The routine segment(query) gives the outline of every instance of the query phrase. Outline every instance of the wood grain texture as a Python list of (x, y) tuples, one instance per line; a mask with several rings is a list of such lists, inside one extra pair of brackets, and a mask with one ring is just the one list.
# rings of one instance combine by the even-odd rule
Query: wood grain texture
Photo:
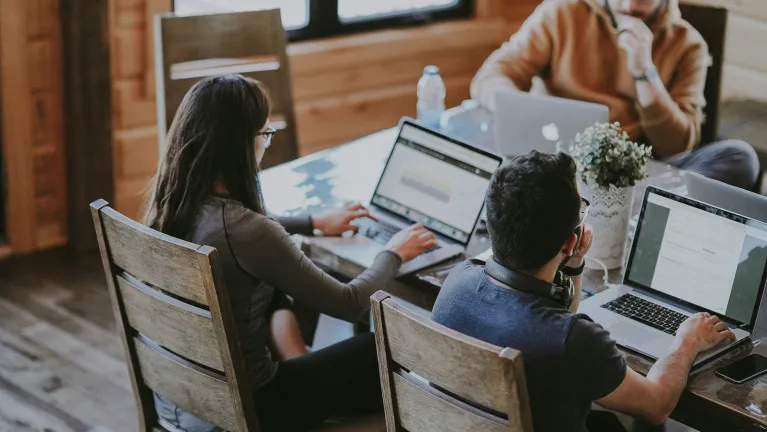
[(96, 198), (112, 199), (114, 192), (112, 141), (112, 114), (108, 107), (112, 106), (110, 71), (111, 47), (108, 41), (108, 2), (94, 2), (79, 0), (70, 0), (61, 3), (64, 70), (64, 90), (66, 103), (64, 113), (66, 128), (70, 245), (76, 249), (96, 249), (97, 245), (87, 205)]
[(489, 415), (431, 388), (426, 384), (404, 374), (395, 373), (393, 383), (394, 392), (397, 400), (398, 410), (401, 420), (399, 424), (406, 430), (410, 432), (456, 432), (473, 431), (506, 432), (510, 430), (507, 423), (499, 418)]
[[(428, 314), (407, 306), (403, 301), (379, 292), (372, 299), (377, 348), (388, 431), (404, 429), (412, 432), (474, 430), (532, 432), (532, 423), (523, 367), (515, 366), (523, 361), (519, 352), (510, 348), (502, 349), (451, 330), (432, 321)], [(494, 412), (508, 414), (509, 422), (499, 415), (479, 410), (478, 405)]]
[[(396, 432), (397, 416), (396, 406), (394, 400), (393, 377), (388, 367), (388, 359), (391, 355), (383, 331), (375, 331), (375, 335), (379, 370), (379, 376), (381, 384), (385, 418), (387, 427), (387, 432)], [(385, 328), (382, 302), (390, 298), (390, 295), (383, 291), (377, 291), (371, 298), (371, 305), (374, 328), (381, 329)]]
[(134, 342), (141, 375), (145, 384), (155, 392), (172, 401), (185, 410), (209, 421), (214, 424), (227, 430), (240, 430), (238, 424), (226, 378), (222, 375), (217, 376), (211, 372), (206, 371), (157, 346), (148, 345), (146, 341), (136, 338)]
[(209, 311), (184, 303), (145, 285), (128, 275), (117, 275), (117, 281), (129, 324), (137, 331), (179, 355), (216, 370), (223, 371), (223, 366), (211, 315)]
[(103, 200), (97, 200), (90, 205), (96, 236), (99, 246), (101, 259), (109, 293), (113, 312), (126, 357), (138, 413), (139, 425), (139, 431), (144, 432), (149, 431), (157, 421), (156, 413), (153, 409), (153, 395), (144, 384), (140, 377), (140, 366), (137, 360), (136, 347), (132, 340), (134, 331), (124, 318), (125, 314), (121, 297), (118, 293), (114, 274), (113, 259), (110, 252), (107, 236), (107, 229), (102, 218), (102, 211), (109, 211), (108, 203)]
[(213, 247), (204, 246), (199, 249), (199, 264), (202, 271), (204, 283), (210, 303), (215, 329), (219, 344), (219, 348), (228, 380), (228, 387), (234, 406), (238, 430), (245, 431), (258, 431), (258, 421), (257, 410), (251, 389), (245, 375), (246, 366), (241, 346), (241, 339), (236, 326), (231, 308), (231, 303), (225, 285), (225, 280), (217, 251)]
[(107, 244), (111, 259), (115, 265), (149, 284), (200, 304), (207, 305), (208, 301), (198, 265), (197, 245), (182, 241), (154, 232), (148, 228), (123, 216), (108, 207), (102, 211)]
[(12, 250), (16, 253), (30, 252), (35, 249), (35, 215), (33, 169), (33, 132), (30, 121), (29, 114), (33, 111), (32, 100), (29, 90), (29, 76), (25, 67), (7, 67), (12, 64), (22, 65), (26, 64), (27, 23), (26, 14), (27, 0), (5, 0), (0, 2), (0, 53), (3, 59), (3, 65), (0, 69), (1, 106), (2, 118), (3, 150), (7, 168), (8, 198), (9, 207), (7, 225), (7, 232)]
[[(286, 52), (287, 37), (282, 25), (279, 10), (268, 10), (193, 16), (175, 16), (171, 14), (155, 16), (155, 74), (157, 78), (158, 114), (160, 149), (162, 153), (166, 133), (184, 96), (193, 85), (204, 77), (199, 75), (193, 78), (174, 79), (173, 68), (186, 63), (214, 60), (219, 63), (222, 59), (239, 59), (270, 58), (277, 61), (277, 67), (242, 74), (263, 82), (268, 89), (275, 114), (284, 117), (287, 126), (277, 136), (278, 142), (265, 156), (261, 163), (265, 168), (294, 159), (298, 156), (292, 90), (290, 83), (290, 67)], [(221, 72), (212, 69), (214, 75)]]
[(500, 349), (491, 345), (465, 336), (459, 333), (442, 328), (438, 330), (431, 326), (425, 324), (423, 318), (419, 321), (415, 314), (407, 310), (393, 301), (384, 301), (383, 306), (383, 319), (386, 331), (387, 343), (392, 361), (408, 370), (414, 371), (430, 382), (447, 389), (462, 398), (474, 401), (497, 412), (507, 412), (506, 388), (501, 384), (505, 382), (503, 363), (499, 357)]

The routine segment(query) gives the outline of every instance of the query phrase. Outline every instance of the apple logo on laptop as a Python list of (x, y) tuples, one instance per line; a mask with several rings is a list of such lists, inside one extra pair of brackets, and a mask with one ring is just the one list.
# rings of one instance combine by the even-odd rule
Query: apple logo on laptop
[(542, 129), (542, 134), (545, 139), (549, 141), (555, 142), (559, 141), (559, 131), (557, 126), (554, 122), (546, 125)]

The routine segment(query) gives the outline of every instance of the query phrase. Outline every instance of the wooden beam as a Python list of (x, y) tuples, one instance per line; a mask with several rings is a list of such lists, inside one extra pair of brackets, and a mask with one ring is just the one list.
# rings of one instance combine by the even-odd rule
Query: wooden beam
[(111, 200), (114, 194), (113, 178), (111, 88), (108, 4), (113, 2), (82, 0), (66, 0), (61, 6), (64, 61), (66, 134), (69, 184), (70, 246), (76, 249), (95, 249), (96, 239), (89, 207), (89, 203), (99, 198)]
[(7, 231), (13, 253), (27, 253), (35, 249), (35, 200), (33, 166), (33, 131), (30, 114), (33, 110), (28, 72), (26, 67), (11, 67), (15, 65), (25, 65), (27, 61), (26, 51), (27, 43), (27, 21), (26, 12), (27, 0), (1, 0), (0, 5), (0, 53), (2, 60), (0, 67), (0, 88), (2, 88), (2, 104), (0, 108), (2, 116), (3, 151), (7, 166), (8, 194), (8, 216)]

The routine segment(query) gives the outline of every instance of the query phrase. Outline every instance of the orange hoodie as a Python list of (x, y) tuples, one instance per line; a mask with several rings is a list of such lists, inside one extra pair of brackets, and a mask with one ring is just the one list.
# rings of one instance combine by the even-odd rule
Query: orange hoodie
[(649, 26), (655, 35), (652, 56), (668, 94), (662, 94), (654, 104), (643, 108), (637, 103), (636, 86), (626, 66), (626, 53), (618, 46), (616, 28), (603, 0), (545, 0), (510, 39), (487, 59), (471, 84), (472, 97), (488, 108), (493, 109), (493, 93), (502, 88), (530, 91), (533, 77), (541, 77), (547, 93), (555, 96), (604, 104), (610, 108), (610, 120), (620, 122), (632, 139), (652, 145), (655, 157), (666, 157), (691, 149), (699, 143), (704, 103), (704, 87), (710, 59), (707, 45), (700, 34), (682, 19), (677, 0), (671, 0)]

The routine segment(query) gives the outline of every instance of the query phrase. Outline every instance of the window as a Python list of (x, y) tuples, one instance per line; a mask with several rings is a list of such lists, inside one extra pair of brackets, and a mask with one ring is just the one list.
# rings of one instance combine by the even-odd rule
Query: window
[(302, 0), (174, 0), (174, 12), (183, 15), (259, 10), (277, 8), (281, 9), (283, 22), (291, 40), (304, 40), (376, 29), (418, 25), (444, 19), (467, 17), (473, 14), (473, 0)]
[(276, 9), (281, 9), (282, 18), (283, 24), (286, 30), (291, 30), (306, 27), (309, 23), (309, 0), (175, 0), (174, 5), (174, 13), (181, 15), (191, 15), (213, 13)]

